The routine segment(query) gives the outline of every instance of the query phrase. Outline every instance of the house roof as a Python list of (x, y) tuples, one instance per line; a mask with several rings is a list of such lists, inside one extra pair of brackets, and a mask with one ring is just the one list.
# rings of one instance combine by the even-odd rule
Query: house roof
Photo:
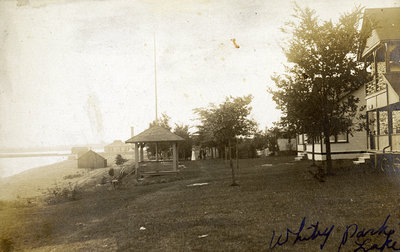
[(126, 146), (126, 143), (125, 143), (120, 140), (115, 140), (114, 142), (105, 146), (106, 147), (121, 146)]
[(400, 40), (400, 7), (394, 7), (392, 8), (377, 8), (365, 9), (364, 14), (362, 28), (363, 30), (372, 28), (371, 34), (364, 43), (361, 52), (361, 59), (367, 55), (383, 42), (391, 41), (396, 40)]
[(91, 150), (88, 151), (79, 157), (78, 159), (81, 159), (93, 157), (98, 158), (105, 159), (104, 157), (95, 152)]
[(148, 129), (133, 137), (126, 141), (124, 142), (126, 143), (130, 143), (149, 142), (169, 142), (184, 141), (185, 139), (169, 131), (169, 130), (157, 125), (155, 125)]

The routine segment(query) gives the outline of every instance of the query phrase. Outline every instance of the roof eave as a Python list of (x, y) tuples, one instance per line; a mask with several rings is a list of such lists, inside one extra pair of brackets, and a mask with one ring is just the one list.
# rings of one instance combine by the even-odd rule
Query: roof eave
[(362, 53), (360, 58), (362, 59), (370, 55), (373, 51), (374, 50), (380, 47), (383, 43), (397, 41), (395, 42), (400, 41), (400, 39), (390, 39), (385, 40), (381, 40), (366, 50), (364, 48), (364, 51)]
[(373, 52), (373, 50), (378, 49), (376, 48), (380, 47), (383, 42), (387, 42), (384, 40), (378, 40), (377, 42), (367, 49), (364, 48), (364, 50), (361, 56), (361, 58), (363, 58)]

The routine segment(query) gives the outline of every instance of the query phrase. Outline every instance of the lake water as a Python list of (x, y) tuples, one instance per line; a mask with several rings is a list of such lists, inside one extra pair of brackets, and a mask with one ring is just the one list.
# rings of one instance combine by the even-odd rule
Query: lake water
[[(34, 168), (48, 165), (60, 162), (67, 160), (69, 155), (71, 155), (71, 151), (47, 151), (45, 152), (35, 152), (13, 153), (0, 153), (2, 155), (10, 154), (10, 155), (14, 154), (25, 155), (39, 154), (43, 154), (45, 156), (41, 156), (15, 157), (0, 157), (0, 177), (9, 177), (30, 169)], [(104, 150), (102, 149), (91, 149), (101, 155)], [(50, 156), (46, 156), (47, 153)]]
[(0, 177), (7, 177), (12, 176), (27, 170), (38, 167), (52, 164), (67, 160), (68, 156), (39, 156), (35, 157), (22, 157), (4, 158), (0, 158)]

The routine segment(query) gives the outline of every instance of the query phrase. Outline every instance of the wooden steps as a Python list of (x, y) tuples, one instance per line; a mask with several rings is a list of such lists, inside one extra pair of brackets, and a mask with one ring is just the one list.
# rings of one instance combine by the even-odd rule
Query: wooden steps
[(366, 160), (370, 160), (372, 153), (364, 153), (362, 156), (358, 157), (358, 159), (352, 162), (357, 165), (361, 164), (365, 164), (366, 162)]

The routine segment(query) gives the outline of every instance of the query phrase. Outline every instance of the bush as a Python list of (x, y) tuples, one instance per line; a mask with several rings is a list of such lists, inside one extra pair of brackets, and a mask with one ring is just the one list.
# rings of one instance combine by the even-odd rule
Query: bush
[(110, 168), (108, 173), (110, 177), (113, 177), (114, 175), (114, 169), (112, 168)]
[(57, 185), (53, 188), (52, 189), (48, 189), (48, 193), (51, 195), (46, 199), (47, 203), (52, 204), (58, 203), (61, 202), (78, 200), (79, 199), (78, 195), (79, 193), (76, 187), (69, 183), (69, 187), (65, 188), (63, 188)]
[(115, 159), (115, 161), (116, 165), (120, 165), (124, 164), (127, 160), (123, 158), (120, 154), (118, 154)]
[(71, 179), (80, 177), (84, 174), (77, 173), (75, 174), (67, 175), (62, 178), (64, 179)]
[(104, 175), (100, 181), (100, 184), (103, 185), (107, 183), (108, 181), (106, 177)]

